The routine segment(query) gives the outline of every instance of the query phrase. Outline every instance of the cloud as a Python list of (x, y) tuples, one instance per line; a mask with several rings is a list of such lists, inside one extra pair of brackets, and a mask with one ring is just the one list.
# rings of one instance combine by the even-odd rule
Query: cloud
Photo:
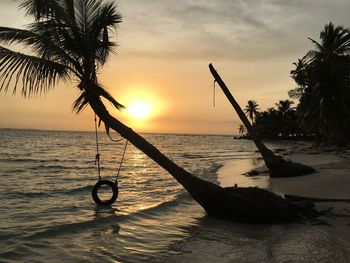
[(134, 2), (123, 2), (121, 8), (125, 18), (125, 29), (121, 35), (125, 39), (120, 39), (127, 54), (132, 57), (138, 56), (148, 59), (172, 59), (199, 60), (211, 58), (226, 60), (236, 59), (248, 61), (270, 59), (281, 59), (287, 57), (298, 57), (303, 55), (310, 47), (307, 36), (317, 37), (324, 24), (330, 21), (333, 16), (337, 16), (337, 20), (350, 22), (346, 13), (342, 9), (350, 8), (350, 4), (343, 0), (331, 1), (302, 1), (270, 0), (258, 1), (254, 0), (240, 1), (236, 0), (228, 1), (200, 1), (187, 0), (171, 1), (167, 0), (145, 1)]

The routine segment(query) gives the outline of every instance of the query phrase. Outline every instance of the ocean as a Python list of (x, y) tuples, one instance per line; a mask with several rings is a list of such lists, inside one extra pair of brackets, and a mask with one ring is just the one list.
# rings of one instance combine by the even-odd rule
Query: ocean
[[(132, 145), (128, 144), (123, 164), (118, 178), (119, 194), (117, 201), (110, 207), (99, 207), (92, 200), (91, 191), (98, 178), (95, 162), (96, 146), (94, 132), (79, 132), (0, 129), (0, 262), (318, 262), (350, 262), (350, 250), (349, 245), (328, 235), (316, 227), (304, 224), (270, 225), (251, 225), (235, 223), (208, 217), (205, 212), (170, 175)], [(260, 164), (253, 142), (246, 140), (235, 140), (230, 136), (196, 135), (142, 134), (144, 137), (175, 162), (193, 174), (206, 180), (219, 184), (218, 172), (227, 162), (251, 163), (251, 167)], [(101, 157), (101, 178), (115, 181), (125, 142), (112, 142), (102, 131), (99, 135), (99, 145)], [(242, 181), (244, 177), (238, 170), (232, 174), (233, 180)], [(289, 147), (281, 143), (270, 144), (271, 148)], [(254, 186), (261, 186), (258, 181), (250, 180)], [(117, 134), (112, 134), (113, 138), (118, 138)]]

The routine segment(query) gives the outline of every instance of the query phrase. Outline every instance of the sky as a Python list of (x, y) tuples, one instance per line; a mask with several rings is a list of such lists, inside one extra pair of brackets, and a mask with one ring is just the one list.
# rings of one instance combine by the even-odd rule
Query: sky
[[(118, 0), (118, 8), (123, 17), (114, 39), (118, 44), (116, 56), (111, 57), (108, 63), (99, 75), (101, 83), (115, 98), (130, 109), (121, 112), (111, 109), (113, 115), (138, 132), (221, 134), (237, 134), (240, 121), (218, 86), (215, 89), (215, 107), (213, 107), (213, 79), (207, 64), (212, 63), (242, 107), (251, 99), (257, 101), (261, 110), (271, 107), (280, 100), (288, 98), (287, 92), (296, 86), (290, 75), (294, 62), (313, 47), (308, 37), (318, 40), (320, 32), (326, 23), (332, 22), (336, 25), (350, 26), (350, 1), (346, 0), (240, 0), (222, 0), (218, 1), (200, 0)], [(79, 94), (74, 81), (66, 84), (62, 83), (46, 94), (36, 98), (24, 99), (18, 94), (0, 92), (0, 128), (24, 128), (58, 130), (93, 130), (93, 112), (88, 108), (82, 113), (76, 116), (72, 111), (72, 103)], [(0, 25), (11, 27), (23, 27), (28, 21), (17, 7), (19, 1), (0, 0)], [(148, 116), (141, 118), (132, 114), (133, 103), (139, 112), (149, 112)], [(142, 107), (136, 101), (142, 101), (146, 107)]]

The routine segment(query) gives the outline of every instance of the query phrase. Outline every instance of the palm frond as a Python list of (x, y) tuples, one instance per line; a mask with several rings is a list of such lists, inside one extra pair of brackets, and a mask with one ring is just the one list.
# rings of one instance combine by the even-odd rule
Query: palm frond
[(102, 86), (96, 83), (89, 81), (85, 82), (81, 82), (78, 86), (82, 91), (81, 95), (79, 96), (73, 104), (73, 110), (77, 113), (81, 112), (86, 106), (89, 102), (89, 99), (98, 100), (102, 97), (108, 100), (115, 108), (120, 110), (126, 107), (124, 106), (115, 100), (112, 95), (107, 92)]
[(81, 54), (81, 43), (80, 39), (76, 39), (70, 27), (62, 24), (57, 24), (55, 21), (49, 20), (47, 21), (37, 22), (31, 25), (30, 30), (36, 34), (36, 43), (32, 47), (39, 56), (46, 58), (50, 60), (54, 60), (59, 59), (64, 64), (66, 64), (75, 69), (75, 72), (78, 77), (83, 74), (83, 69), (80, 62), (79, 58)]
[(315, 50), (311, 50), (307, 52), (303, 58), (305, 60), (305, 64), (306, 66), (311, 64), (312, 63), (316, 60), (317, 60), (318, 57), (320, 57), (320, 52)]
[(293, 99), (300, 99), (302, 95), (303, 95), (305, 91), (304, 88), (300, 87), (297, 87), (297, 88), (289, 90), (288, 92), (288, 96)]
[(349, 55), (350, 51), (350, 33), (349, 31), (345, 31), (341, 38), (339, 38), (337, 42), (331, 47), (331, 51), (337, 54), (342, 54)]
[(20, 29), (11, 28), (7, 27), (0, 27), (0, 42), (2, 42), (4, 44), (21, 43), (29, 44), (29, 45), (33, 43), (33, 42), (29, 40), (32, 39), (33, 35), (33, 33), (31, 31)]
[(63, 48), (60, 44), (61, 40), (57, 32), (47, 32), (47, 30), (43, 32), (39, 30), (42, 27), (41, 22), (39, 22), (29, 30), (17, 29), (16, 28), (0, 27), (0, 42), (4, 44), (8, 44), (17, 43), (25, 45), (30, 47), (35, 52), (37, 56), (49, 60), (58, 60), (62, 63), (68, 66), (75, 71), (76, 75), (79, 76), (82, 72), (80, 65), (68, 52), (70, 51)]
[(104, 3), (100, 5), (96, 12), (92, 12), (90, 15), (88, 32), (89, 38), (95, 40), (95, 47), (96, 51), (95, 55), (96, 60), (102, 65), (104, 65), (108, 58), (110, 54), (114, 54), (114, 49), (116, 45), (114, 42), (109, 41), (109, 31), (117, 28), (118, 24), (122, 21), (122, 16), (117, 11), (117, 7), (115, 3), (109, 2), (111, 3)]
[(59, 19), (59, 18), (63, 16), (64, 13), (62, 9), (62, 4), (61, 6), (62, 1), (52, 0), (25, 0), (20, 4), (20, 8), (23, 8), (28, 16), (34, 17), (37, 21), (42, 19), (53, 18)]
[(87, 95), (85, 91), (83, 91), (78, 98), (74, 101), (73, 106), (73, 111), (77, 114), (83, 111), (85, 108), (89, 103), (88, 98), (87, 100)]
[(22, 2), (19, 7), (24, 9), (26, 13), (27, 16), (33, 17), (36, 21), (53, 18), (57, 20), (59, 20), (66, 16), (63, 8), (63, 4), (65, 4), (65, 2), (71, 2), (73, 1), (69, 1), (65, 0), (66, 1), (58, 0), (26, 0)]
[(116, 101), (111, 94), (110, 94), (103, 88), (99, 85), (96, 85), (97, 90), (98, 94), (106, 99), (116, 108), (120, 110), (121, 109), (125, 108), (125, 106)]
[(3, 47), (0, 47), (0, 91), (4, 90), (6, 93), (11, 85), (13, 88), (13, 93), (16, 93), (20, 81), (22, 88), (21, 92), (22, 96), (26, 97), (44, 93), (57, 84), (57, 81), (62, 80), (66, 81), (69, 77), (70, 70), (67, 66), (35, 56), (26, 55), (21, 53), (12, 51)]
[(91, 15), (89, 27), (89, 34), (92, 39), (99, 38), (97, 39), (102, 39), (103, 35), (103, 30), (106, 29), (110, 30), (112, 29), (116, 29), (118, 25), (118, 24), (122, 22), (122, 18), (121, 14), (117, 11), (117, 6), (115, 3), (111, 2), (109, 3), (100, 4), (102, 5), (92, 14)]
[(311, 38), (308, 38), (315, 46), (318, 51), (320, 51), (324, 50), (324, 47), (319, 43), (315, 40)]
[[(49, 31), (45, 33), (51, 33), (52, 29), (55, 33), (57, 31), (57, 27), (64, 28), (69, 34), (67, 35), (73, 35), (75, 39), (81, 42), (81, 33), (76, 25), (75, 16), (75, 8), (74, 3), (77, 1), (67, 0), (25, 0), (20, 6), (20, 8), (24, 8), (27, 15), (35, 18), (35, 23), (32, 25), (41, 26), (42, 31)], [(74, 45), (77, 46), (77, 41)], [(62, 34), (59, 36), (62, 37)]]

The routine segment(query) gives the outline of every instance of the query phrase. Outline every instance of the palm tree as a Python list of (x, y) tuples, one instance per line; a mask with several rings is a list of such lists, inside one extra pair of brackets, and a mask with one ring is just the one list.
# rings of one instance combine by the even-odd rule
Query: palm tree
[(259, 106), (256, 101), (252, 100), (249, 100), (247, 105), (246, 106), (244, 110), (245, 114), (250, 118), (252, 124), (254, 124), (254, 116), (255, 118), (257, 114), (260, 109), (260, 108), (257, 107)]
[(260, 112), (257, 116), (255, 120), (254, 127), (260, 137), (265, 138), (272, 139), (276, 139), (278, 136), (280, 125), (279, 120), (277, 116), (277, 111), (273, 108), (268, 108), (267, 111)]
[(321, 41), (320, 43), (310, 37), (309, 40), (315, 45), (315, 49), (308, 52), (306, 56), (310, 58), (310, 60), (316, 60), (320, 59), (322, 60), (327, 59), (328, 56), (340, 55), (349, 54), (350, 48), (349, 29), (346, 29), (342, 26), (336, 26), (331, 22), (325, 25), (323, 31), (321, 31), (320, 36)]
[(110, 101), (118, 109), (123, 107), (101, 85), (98, 79), (98, 71), (107, 61), (116, 44), (110, 41), (110, 34), (121, 21), (121, 17), (114, 2), (107, 2), (100, 0), (25, 0), (20, 6), (25, 9), (28, 16), (34, 18), (34, 22), (28, 25), (26, 29), (0, 27), (0, 42), (7, 44), (19, 43), (31, 48), (30, 55), (12, 51), (4, 47), (0, 47), (0, 78), (1, 90), (6, 91), (10, 89), (15, 92), (18, 86), (22, 87), (21, 92), (24, 97), (33, 96), (49, 90), (55, 86), (58, 81), (76, 81), (80, 94), (74, 103), (74, 109), (79, 112), (89, 105), (95, 113), (106, 126), (106, 130), (113, 129), (152, 159), (172, 175), (209, 214), (233, 220), (249, 222), (279, 222), (294, 221), (300, 218), (300, 214), (304, 211), (291, 202), (265, 190), (254, 188), (224, 188), (196, 177), (177, 165), (141, 136), (109, 114), (101, 98), (103, 97)]
[(290, 105), (294, 104), (294, 102), (287, 99), (288, 100), (281, 100), (277, 103), (275, 103), (275, 104), (277, 108), (277, 112), (283, 117), (291, 111), (295, 109)]
[(246, 133), (246, 129), (244, 125), (242, 124), (240, 124), (238, 129), (239, 133), (240, 134), (244, 135)]
[(281, 177), (298, 176), (315, 172), (315, 170), (308, 166), (301, 164), (283, 160), (282, 158), (276, 155), (270, 150), (264, 144), (255, 131), (255, 130), (247, 118), (243, 111), (230, 92), (222, 79), (215, 69), (212, 64), (209, 64), (209, 68), (215, 80), (219, 85), (222, 89), (224, 93), (237, 113), (239, 117), (247, 129), (247, 131), (253, 140), (263, 158), (265, 163), (269, 170), (271, 177)]
[(307, 67), (307, 60), (305, 56), (301, 59), (298, 59), (298, 62), (294, 62), (293, 64), (296, 68), (290, 72), (291, 76), (299, 86), (294, 89), (290, 90), (288, 93), (289, 97), (293, 98), (294, 99), (299, 99), (304, 93), (309, 83), (306, 67)]
[(350, 119), (349, 115), (350, 109), (350, 81), (350, 31), (341, 26), (335, 26), (331, 23), (325, 25), (324, 29), (320, 34), (320, 43), (310, 38), (315, 47), (313, 50), (309, 51), (301, 61), (303, 63), (295, 63), (296, 69), (291, 71), (291, 75), (299, 86), (298, 88), (300, 92), (292, 92), (291, 96), (296, 94), (300, 98), (300, 102), (298, 106), (299, 121), (304, 128), (310, 132), (313, 132), (327, 139), (338, 141), (346, 140), (350, 131)]

